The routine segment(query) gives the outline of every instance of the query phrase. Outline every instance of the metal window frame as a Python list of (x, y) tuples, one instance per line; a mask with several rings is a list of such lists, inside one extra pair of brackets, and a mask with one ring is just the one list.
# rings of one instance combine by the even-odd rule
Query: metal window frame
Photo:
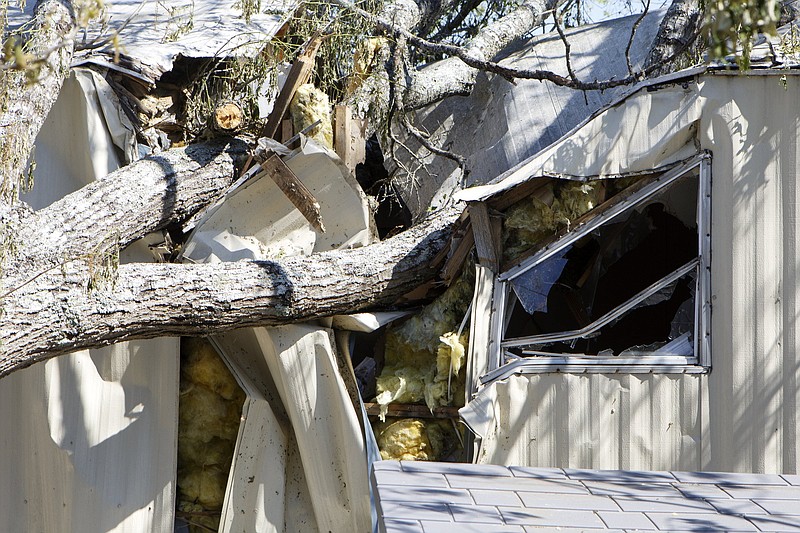
[[(489, 353), (489, 363), (492, 370), (480, 379), (485, 384), (519, 373), (569, 372), (574, 373), (598, 372), (605, 373), (705, 373), (711, 370), (710, 312), (711, 212), (711, 156), (707, 153), (701, 153), (668, 171), (634, 195), (553, 242), (518, 265), (499, 275), (495, 281)], [(503, 340), (508, 304), (512, 301), (510, 281), (523, 274), (575, 242), (628, 210), (644, 203), (695, 169), (699, 172), (698, 180), (697, 207), (698, 257), (652, 285), (588, 326), (579, 330), (507, 340)], [(635, 357), (568, 355), (549, 355), (521, 358), (507, 352), (507, 348), (536, 342), (561, 340), (578, 337), (600, 328), (631, 309), (639, 302), (663, 287), (692, 271), (696, 270), (695, 319), (693, 341), (694, 357), (656, 355)]]

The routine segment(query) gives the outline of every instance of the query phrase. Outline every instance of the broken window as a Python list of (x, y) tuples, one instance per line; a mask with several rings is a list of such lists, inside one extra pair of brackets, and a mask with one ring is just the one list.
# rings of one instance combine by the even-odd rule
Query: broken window
[(702, 371), (708, 366), (709, 216), (710, 163), (706, 155), (644, 182), (595, 209), (580, 225), (499, 276), (499, 301), (494, 327), (500, 342), (496, 360), (498, 368), (488, 380), (521, 367), (535, 371), (584, 371), (626, 368), (635, 371)]

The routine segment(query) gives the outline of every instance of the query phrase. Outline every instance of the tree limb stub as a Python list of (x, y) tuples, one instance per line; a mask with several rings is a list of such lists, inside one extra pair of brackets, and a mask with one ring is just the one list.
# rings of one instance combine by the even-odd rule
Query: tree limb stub
[(73, 51), (72, 35), (75, 25), (73, 15), (67, 3), (57, 0), (45, 0), (38, 3), (35, 9), (32, 27), (27, 33), (28, 38), (25, 44), (25, 52), (36, 61), (27, 66), (18, 64), (15, 68), (0, 72), (0, 85), (2, 93), (2, 102), (0, 116), (0, 202), (15, 201), (20, 191), (21, 181), (36, 137), (50, 109), (57, 98), (64, 79), (68, 73)]
[(114, 285), (86, 291), (87, 266), (80, 262), (72, 262), (63, 269), (50, 272), (8, 296), (2, 303), (4, 314), (0, 323), (0, 377), (55, 356), (77, 350), (106, 345), (125, 340), (175, 335), (202, 335), (236, 328), (282, 324), (390, 305), (403, 295), (436, 275), (438, 269), (432, 267), (433, 259), (449, 241), (452, 223), (460, 213), (462, 206), (452, 206), (443, 212), (435, 213), (424, 223), (390, 239), (364, 248), (341, 250), (279, 260), (189, 265), (165, 264), (130, 264), (120, 265)]

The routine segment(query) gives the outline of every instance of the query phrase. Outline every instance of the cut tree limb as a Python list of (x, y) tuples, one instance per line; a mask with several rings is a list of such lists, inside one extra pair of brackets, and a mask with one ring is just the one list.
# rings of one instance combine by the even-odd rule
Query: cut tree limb
[(239, 130), (244, 123), (244, 112), (238, 104), (234, 102), (225, 102), (215, 107), (212, 117), (212, 129), (220, 133), (229, 135)]

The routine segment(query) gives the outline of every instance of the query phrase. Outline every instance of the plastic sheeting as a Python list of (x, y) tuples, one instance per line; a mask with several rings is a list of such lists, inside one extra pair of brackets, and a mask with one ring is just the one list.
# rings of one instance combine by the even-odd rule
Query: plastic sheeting
[[(178, 340), (166, 338), (122, 343), (106, 348), (76, 352), (40, 363), (0, 380), (0, 448), (0, 531), (114, 531), (118, 532), (167, 531), (172, 528), (174, 512), (178, 386)], [(133, 138), (111, 92), (101, 77), (86, 69), (74, 69), (35, 142), (35, 188), (22, 198), (35, 208), (41, 208), (117, 168), (131, 148)], [(133, 246), (122, 252), (121, 261), (147, 261), (151, 257), (144, 247)]]

